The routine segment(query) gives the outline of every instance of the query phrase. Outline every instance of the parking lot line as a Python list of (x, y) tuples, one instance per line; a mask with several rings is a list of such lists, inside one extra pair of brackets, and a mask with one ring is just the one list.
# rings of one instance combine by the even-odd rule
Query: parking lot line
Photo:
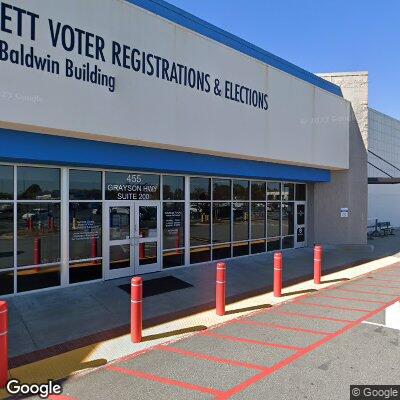
[(223, 393), (216, 398), (219, 400), (226, 400), (243, 391), (254, 384), (295, 361), (300, 358), (346, 332), (356, 326), (360, 325), (363, 321), (368, 319), (381, 312), (391, 305), (400, 300), (400, 297), (399, 297), (381, 306), (356, 320), (352, 321), (337, 331), (327, 336), (305, 348), (297, 352), (285, 359), (272, 366), (269, 371), (264, 371), (259, 374), (252, 377), (233, 388)]
[(400, 291), (400, 286), (396, 286), (378, 285), (367, 283), (359, 282), (361, 283), (356, 283), (351, 286), (362, 286), (371, 287), (384, 288), (395, 289), (399, 289)]
[(171, 386), (175, 386), (190, 390), (199, 392), (213, 395), (215, 396), (222, 395), (224, 392), (211, 388), (190, 384), (186, 382), (170, 379), (139, 371), (118, 367), (114, 365), (111, 365), (105, 368), (109, 371), (131, 376), (160, 383)]
[(297, 351), (303, 350), (303, 348), (298, 347), (294, 346), (275, 343), (271, 343), (267, 342), (244, 338), (226, 335), (224, 335), (212, 332), (207, 331), (203, 331), (199, 334), (201, 335), (208, 336), (223, 340), (227, 340), (228, 341), (245, 343), (258, 345), (266, 347), (272, 347), (284, 349), (288, 350)]
[(353, 293), (358, 293), (369, 294), (379, 296), (394, 297), (399, 295), (396, 293), (386, 293), (388, 292), (383, 293), (381, 292), (367, 291), (355, 289), (333, 288), (335, 290)]
[(280, 315), (284, 315), (294, 317), (301, 317), (311, 319), (317, 319), (330, 321), (335, 322), (342, 323), (344, 324), (353, 322), (353, 320), (339, 319), (330, 317), (326, 317), (317, 315), (306, 314), (288, 311), (271, 310), (271, 313)]
[(333, 332), (326, 332), (307, 329), (286, 326), (272, 323), (255, 321), (254, 320), (242, 319), (237, 319), (236, 323), (248, 325), (252, 325), (261, 327), (272, 328), (279, 330), (285, 330), (297, 332), (308, 333), (314, 335), (328, 335), (332, 333)]
[(174, 347), (170, 345), (160, 345), (155, 347), (155, 350), (158, 350), (170, 352), (193, 358), (202, 359), (213, 362), (221, 364), (225, 364), (240, 367), (262, 371), (268, 370), (268, 367), (263, 366), (235, 360), (227, 359), (222, 359), (218, 357), (211, 356), (201, 353), (184, 350)]
[(367, 313), (371, 310), (362, 309), (337, 306), (322, 304), (314, 303), (312, 302), (294, 301), (293, 304), (305, 305), (306, 306), (317, 307), (330, 309), (334, 309), (346, 311), (361, 312)]
[(386, 304), (386, 302), (382, 301), (372, 300), (368, 300), (355, 298), (347, 297), (334, 296), (323, 294), (319, 294), (318, 297), (334, 299), (342, 300), (355, 301), (369, 303)]

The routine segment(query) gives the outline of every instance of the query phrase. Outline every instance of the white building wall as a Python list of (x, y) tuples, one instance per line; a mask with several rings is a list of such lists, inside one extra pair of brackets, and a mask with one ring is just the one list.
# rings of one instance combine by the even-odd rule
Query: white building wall
[[(369, 153), (369, 162), (375, 165), (377, 169), (371, 165), (368, 166), (368, 176), (388, 178), (388, 174), (393, 177), (400, 178), (400, 171), (394, 167), (400, 168), (400, 121), (382, 113), (370, 108), (369, 111), (369, 150), (395, 166), (391, 166), (371, 153)], [(369, 201), (368, 216), (369, 219), (377, 219), (381, 221), (390, 221), (393, 227), (400, 227), (400, 184), (368, 184), (368, 203)]]

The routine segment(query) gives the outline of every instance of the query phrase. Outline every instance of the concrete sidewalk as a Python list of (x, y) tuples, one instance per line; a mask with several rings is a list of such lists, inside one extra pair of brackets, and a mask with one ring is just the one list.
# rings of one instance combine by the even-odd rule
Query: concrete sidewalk
[(128, 335), (80, 352), (74, 352), (10, 372), (12, 376), (24, 382), (42, 382), (53, 376), (55, 370), (76, 362), (75, 369), (86, 370), (78, 376), (71, 374), (58, 375), (63, 388), (63, 397), (74, 400), (119, 398), (156, 399), (181, 399), (210, 398), (225, 400), (232, 398), (249, 399), (263, 399), (267, 396), (283, 400), (297, 396), (311, 399), (328, 398), (348, 398), (349, 384), (374, 383), (396, 384), (399, 378), (397, 333), (375, 325), (360, 327), (362, 323), (377, 317), (389, 306), (400, 300), (400, 264), (396, 257), (387, 257), (346, 270), (334, 273), (326, 277), (324, 282), (315, 292), (315, 285), (310, 281), (287, 288), (283, 298), (275, 298), (269, 293), (237, 303), (258, 305), (259, 311), (248, 312), (243, 306), (233, 310), (231, 304), (225, 317), (216, 317), (212, 311), (189, 317), (181, 323), (186, 327), (196, 322), (199, 332), (168, 341), (165, 336), (153, 334), (177, 326), (177, 322), (145, 330), (144, 343), (131, 344)]
[[(68, 350), (101, 341), (102, 335), (90, 337), (101, 332), (106, 340), (127, 333), (130, 315), (129, 294), (117, 287), (130, 282), (129, 278), (118, 280), (82, 285), (23, 296), (17, 296), (8, 300), (10, 325), (9, 330), (11, 366), (14, 367), (29, 362), (29, 358), (19, 357), (42, 349), (52, 349), (49, 355), (57, 354)], [(203, 265), (146, 275), (144, 280), (167, 276), (173, 276), (191, 284), (191, 287), (146, 298), (144, 304), (145, 326), (149, 327), (213, 307), (215, 295), (215, 262)], [(273, 254), (262, 254), (228, 261), (228, 295), (231, 302), (266, 292), (271, 288), (273, 271), (272, 266)], [(326, 273), (389, 255), (397, 257), (400, 248), (398, 236), (373, 239), (370, 246), (326, 246), (324, 253), (324, 269)], [(284, 282), (292, 282), (310, 279), (312, 272), (312, 248), (284, 251)], [(69, 342), (73, 343), (70, 348), (61, 347)], [(79, 340), (85, 339), (79, 346)]]

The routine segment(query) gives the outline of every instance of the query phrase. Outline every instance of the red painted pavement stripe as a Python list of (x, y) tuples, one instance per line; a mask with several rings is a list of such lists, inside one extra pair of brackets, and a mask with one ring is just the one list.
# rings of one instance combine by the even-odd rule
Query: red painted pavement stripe
[(326, 317), (315, 315), (304, 314), (295, 312), (285, 311), (278, 311), (272, 310), (269, 312), (280, 315), (284, 315), (296, 317), (300, 317), (312, 319), (318, 319), (341, 323), (350, 323), (354, 321), (352, 320), (339, 319), (328, 317)]
[(287, 330), (291, 331), (307, 333), (315, 335), (328, 335), (332, 333), (333, 332), (328, 332), (318, 331), (300, 328), (292, 327), (266, 322), (262, 322), (251, 320), (243, 319), (241, 319), (236, 321), (236, 323), (248, 325), (252, 325), (262, 327), (270, 327), (279, 330)]
[(370, 291), (367, 291), (352, 289), (334, 288), (334, 290), (343, 291), (353, 293), (358, 293), (369, 294), (379, 296), (389, 296), (394, 297), (398, 295), (399, 294), (391, 293), (386, 293)]
[(221, 364), (225, 364), (243, 368), (259, 370), (264, 371), (268, 369), (268, 367), (239, 361), (228, 359), (224, 359), (204, 354), (203, 353), (193, 352), (170, 346), (159, 345), (153, 349), (158, 350), (170, 352), (193, 358), (201, 359)]
[(371, 287), (384, 288), (395, 289), (399, 289), (400, 291), (400, 286), (396, 286), (380, 285), (371, 284), (367, 282), (368, 283), (365, 283), (361, 282), (352, 284), (350, 287), (355, 286), (364, 286)]
[(318, 307), (330, 309), (334, 309), (346, 311), (360, 312), (364, 312), (367, 313), (371, 310), (353, 308), (343, 307), (330, 305), (314, 303), (310, 302), (296, 302), (295, 300), (294, 304), (310, 306), (314, 307)]
[(111, 365), (105, 368), (108, 370), (126, 375), (132, 376), (156, 382), (171, 386), (175, 386), (194, 391), (210, 394), (217, 396), (223, 394), (223, 392), (215, 389), (194, 385), (184, 382), (157, 376), (139, 371), (118, 367)]
[(368, 303), (386, 304), (386, 302), (382, 301), (372, 300), (368, 300), (355, 298), (347, 297), (332, 296), (328, 295), (322, 294), (315, 297), (317, 297), (327, 298), (334, 299), (343, 300), (356, 301)]
[(207, 331), (203, 331), (198, 334), (213, 337), (224, 340), (258, 345), (266, 347), (272, 347), (285, 349), (293, 351), (299, 351), (303, 349), (303, 348), (288, 345), (273, 343), (266, 342), (243, 338), (220, 334)]
[(362, 321), (368, 319), (384, 310), (384, 309), (400, 300), (400, 296), (375, 310), (371, 311), (366, 315), (358, 319), (353, 321), (336, 332), (314, 343), (306, 348), (279, 362), (271, 367), (269, 371), (265, 371), (243, 382), (237, 386), (216, 397), (219, 400), (224, 400), (228, 399), (275, 372), (292, 363), (307, 354), (358, 325), (360, 325)]

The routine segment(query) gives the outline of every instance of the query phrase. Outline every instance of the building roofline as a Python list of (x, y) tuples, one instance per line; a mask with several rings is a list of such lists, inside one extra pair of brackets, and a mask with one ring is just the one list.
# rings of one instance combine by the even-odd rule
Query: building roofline
[(245, 40), (203, 20), (163, 0), (125, 0), (130, 3), (162, 17), (181, 26), (198, 33), (255, 59), (269, 65), (309, 83), (315, 86), (330, 92), (338, 96), (343, 97), (340, 87), (279, 57), (274, 55), (259, 47)]

